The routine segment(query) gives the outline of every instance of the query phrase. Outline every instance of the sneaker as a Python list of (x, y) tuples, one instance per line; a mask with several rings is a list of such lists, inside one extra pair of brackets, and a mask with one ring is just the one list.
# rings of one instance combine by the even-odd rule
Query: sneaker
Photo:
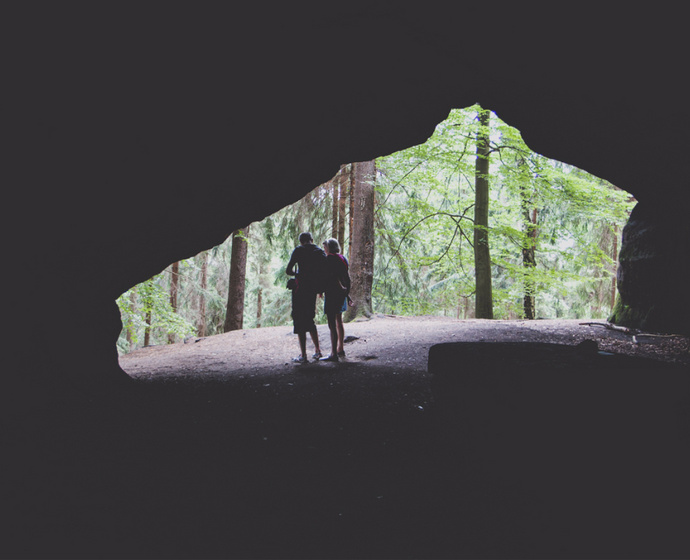
[(301, 356), (296, 357), (292, 359), (292, 362), (299, 363), (307, 363), (308, 361), (306, 357), (299, 355)]
[(318, 360), (322, 358), (322, 354), (321, 352), (316, 352), (312, 357), (314, 360)]
[(336, 355), (330, 355), (327, 357), (321, 358), (320, 361), (338, 362), (339, 360), (338, 356)]

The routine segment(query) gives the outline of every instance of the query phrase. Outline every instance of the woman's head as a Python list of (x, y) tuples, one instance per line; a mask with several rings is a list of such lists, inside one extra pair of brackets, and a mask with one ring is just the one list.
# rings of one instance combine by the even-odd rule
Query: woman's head
[(333, 238), (331, 238), (323, 242), (324, 249), (329, 253), (334, 254), (340, 253), (340, 246), (337, 240)]

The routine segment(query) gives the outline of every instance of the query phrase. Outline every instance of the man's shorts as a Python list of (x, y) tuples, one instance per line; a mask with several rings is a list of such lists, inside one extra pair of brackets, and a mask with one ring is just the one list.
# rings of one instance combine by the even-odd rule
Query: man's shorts
[(314, 320), (316, 309), (316, 292), (311, 290), (298, 289), (292, 291), (292, 316), (294, 328), (293, 331), (296, 335), (308, 332), (316, 328)]

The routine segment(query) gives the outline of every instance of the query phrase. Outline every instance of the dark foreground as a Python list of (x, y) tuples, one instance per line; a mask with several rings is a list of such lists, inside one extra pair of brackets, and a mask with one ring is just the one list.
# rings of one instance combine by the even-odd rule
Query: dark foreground
[(469, 343), (431, 348), (431, 375), (389, 370), (365, 379), (364, 364), (342, 364), (336, 368), (306, 367), (293, 372), (294, 394), (272, 394), (270, 376), (249, 384), (217, 379), (137, 383), (130, 393), (103, 401), (65, 398), (51, 410), (55, 421), (16, 446), (25, 456), (5, 502), (14, 507), (4, 524), (3, 557), (22, 558), (681, 558), (690, 557), (690, 397), (687, 368), (631, 359), (620, 365), (603, 356), (543, 346)]

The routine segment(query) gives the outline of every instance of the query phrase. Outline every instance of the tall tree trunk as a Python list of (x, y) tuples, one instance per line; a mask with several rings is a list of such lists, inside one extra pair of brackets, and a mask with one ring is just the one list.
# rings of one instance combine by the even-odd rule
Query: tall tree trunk
[(338, 232), (339, 204), (339, 181), (337, 180), (338, 174), (329, 182), (331, 188), (332, 196), (332, 217), (331, 238), (337, 238)]
[(474, 239), (475, 276), (476, 286), (476, 318), (493, 319), (492, 285), (488, 227), (489, 195), (489, 125), (490, 111), (480, 109), (479, 116), (480, 127), (477, 136), (475, 174)]
[[(137, 291), (136, 287), (131, 290), (130, 295), (129, 308), (131, 316), (135, 316), (136, 310)], [(128, 345), (129, 351), (132, 351), (134, 347), (134, 341), (133, 330), (134, 326), (130, 323), (127, 327), (126, 332), (126, 338)]]
[[(170, 288), (170, 305), (174, 314), (177, 312), (178, 303), (179, 281), (179, 261), (172, 264)], [(175, 342), (175, 334), (169, 332), (168, 337), (168, 343), (171, 344)]]
[(199, 306), (199, 312), (197, 328), (198, 334), (201, 338), (206, 336), (207, 323), (206, 310), (206, 303), (205, 296), (207, 288), (208, 266), (208, 254), (205, 250), (201, 255), (201, 274), (200, 283)]
[(338, 214), (338, 224), (337, 239), (342, 250), (344, 251), (345, 228), (346, 218), (347, 190), (348, 174), (346, 165), (341, 165), (338, 177), (339, 191)]
[(247, 254), (247, 242), (246, 237), (249, 232), (249, 225), (247, 227), (234, 232), (232, 243), (230, 272), (226, 316), (224, 324), (224, 332), (242, 329), (243, 324), (245, 289)]
[(349, 226), (348, 253), (347, 258), (351, 261), (352, 255), (353, 232), (354, 204), (355, 181), (354, 170), (354, 164), (349, 164), (348, 170), (349, 170), (348, 174), (349, 180), (348, 184), (349, 204)]
[(537, 221), (537, 209), (532, 207), (532, 202), (527, 189), (528, 180), (526, 179), (528, 172), (526, 163), (522, 157), (516, 162), (522, 172), (523, 178), (520, 184), (519, 189), (521, 209), (523, 218), (523, 231), (525, 235), (524, 243), (521, 250), (523, 266), (525, 270), (524, 279), (523, 314), (525, 319), (531, 320), (535, 319), (536, 312), (535, 295), (536, 287), (533, 279), (532, 270), (536, 265), (535, 249), (538, 230), (536, 225)]
[(257, 292), (257, 302), (256, 323), (256, 327), (261, 329), (262, 311), (262, 293), (263, 291), (261, 286), (259, 286)]
[(619, 227), (615, 224), (613, 234), (613, 241), (612, 258), (614, 262), (613, 267), (613, 271), (611, 285), (610, 312), (614, 309), (616, 300), (617, 291), (617, 287), (616, 282), (617, 276), (618, 246)]
[(524, 287), (525, 289), (523, 305), (525, 318), (529, 320), (535, 319), (536, 310), (535, 301), (535, 285), (533, 280), (530, 276), (530, 270), (536, 266), (535, 250), (537, 233), (536, 220), (537, 222), (537, 209), (533, 209), (530, 217), (530, 209), (525, 206), (524, 212), (527, 242), (522, 249), (523, 266), (526, 270)]
[(257, 278), (258, 282), (257, 293), (256, 321), (256, 328), (261, 328), (262, 323), (263, 305), (263, 286), (264, 264), (263, 259), (259, 258), (258, 263)]
[(350, 321), (361, 315), (369, 317), (373, 314), (372, 303), (373, 270), (374, 256), (374, 213), (375, 193), (374, 189), (375, 173), (375, 161), (352, 163), (352, 171), (354, 178), (354, 190), (353, 219), (350, 266), (350, 274), (352, 282), (351, 296), (355, 303), (345, 313), (344, 320)]
[(150, 345), (150, 339), (152, 320), (152, 312), (149, 307), (146, 312), (145, 319), (144, 340), (144, 345), (145, 347)]

